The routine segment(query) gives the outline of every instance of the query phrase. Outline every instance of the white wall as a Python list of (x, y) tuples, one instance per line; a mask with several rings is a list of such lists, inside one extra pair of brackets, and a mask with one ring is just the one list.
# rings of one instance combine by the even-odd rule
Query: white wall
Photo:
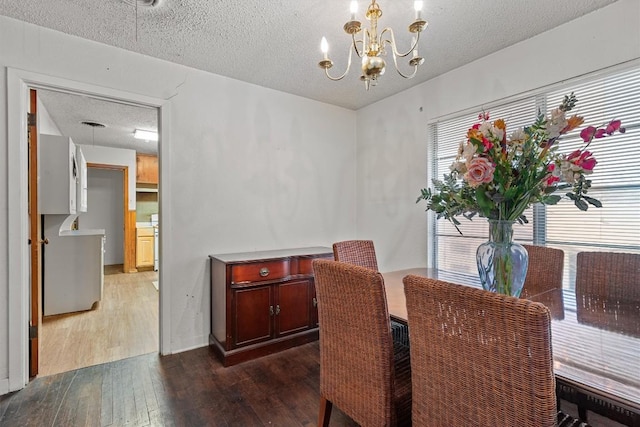
[(42, 103), (39, 97), (37, 99), (37, 126), (39, 134), (45, 134), (62, 136), (62, 134), (57, 126), (51, 117), (48, 111)]
[[(128, 167), (128, 210), (136, 210), (136, 195), (135, 191), (136, 185), (136, 154), (135, 150), (114, 148), (108, 147), (88, 145), (80, 145), (87, 163), (92, 163), (105, 165), (124, 166)], [(88, 197), (88, 203), (91, 203), (90, 199)]]
[[(357, 144), (358, 162), (357, 185), (357, 237), (374, 239), (380, 270), (386, 271), (404, 268), (427, 266), (427, 216), (424, 204), (415, 205), (420, 189), (427, 186), (427, 123), (438, 117), (475, 107), (500, 99), (542, 87), (640, 57), (640, 2), (636, 0), (620, 0), (614, 4), (550, 31), (488, 56), (358, 111), (357, 116)], [(428, 59), (424, 67), (429, 67)]]
[(123, 197), (123, 172), (119, 170), (112, 170), (88, 168), (88, 211), (80, 214), (78, 218), (79, 229), (105, 229), (104, 265), (123, 264), (124, 254), (124, 224)]
[[(171, 274), (161, 288), (171, 307), (163, 315), (170, 316), (169, 347), (172, 352), (208, 345), (209, 305), (208, 254), (323, 245), (329, 245), (339, 237), (355, 235), (355, 112), (196, 70), (74, 37), (0, 16), (0, 97), (0, 169), (7, 171), (7, 67), (35, 72), (74, 81), (170, 101), (171, 117), (171, 146), (161, 148), (161, 177), (160, 212), (164, 218), (162, 242), (175, 256), (162, 260), (164, 269), (170, 269)], [(8, 367), (7, 268), (0, 274), (0, 394), (7, 390)], [(8, 205), (7, 173), (0, 175), (0, 243), (8, 241), (8, 209), (17, 209)], [(6, 242), (0, 246), (0, 265), (7, 266), (8, 254)], [(90, 151), (82, 147), (88, 162), (92, 161)], [(163, 195), (164, 187), (171, 193)]]

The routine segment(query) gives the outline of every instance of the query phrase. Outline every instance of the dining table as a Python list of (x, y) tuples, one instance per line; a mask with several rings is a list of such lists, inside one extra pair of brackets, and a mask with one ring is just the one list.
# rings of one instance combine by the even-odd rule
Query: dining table
[[(640, 332), (640, 305), (635, 303), (625, 311), (608, 310), (595, 317), (592, 306), (589, 313), (584, 313), (584, 301), (576, 301), (575, 290), (563, 288), (537, 295), (529, 295), (528, 299), (545, 304), (550, 308), (553, 363), (556, 380), (556, 393), (558, 398), (576, 405), (581, 419), (588, 421), (588, 410), (628, 426), (640, 426)], [(481, 287), (478, 277), (427, 268), (411, 268), (381, 273), (384, 279), (389, 313), (394, 322), (407, 322), (406, 301), (402, 279), (408, 275), (416, 275), (469, 286)], [(408, 333), (410, 343), (410, 329)]]

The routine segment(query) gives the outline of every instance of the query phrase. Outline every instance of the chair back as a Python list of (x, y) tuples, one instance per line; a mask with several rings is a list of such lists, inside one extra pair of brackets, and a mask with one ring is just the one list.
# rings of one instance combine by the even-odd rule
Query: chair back
[(541, 302), (549, 308), (551, 315), (553, 319), (564, 319), (564, 305), (562, 285), (563, 281), (564, 251), (555, 248), (533, 245), (523, 245), (529, 254), (529, 263), (525, 283), (520, 298), (530, 299), (537, 302)]
[(381, 273), (362, 267), (328, 260), (316, 259), (313, 264), (318, 305), (320, 360), (320, 394), (337, 406), (357, 423), (364, 426), (385, 425), (396, 425), (396, 420), (393, 404), (394, 386), (393, 344), (383, 279)]
[(577, 256), (577, 266), (575, 286), (577, 313), (578, 322), (595, 326), (600, 328), (640, 337), (640, 254), (605, 252), (579, 252)]
[(413, 426), (555, 426), (557, 418), (555, 386), (551, 348), (550, 313), (543, 304), (428, 278), (409, 275), (404, 280), (411, 348), (412, 394), (413, 403), (412, 418)]
[(378, 271), (378, 265), (374, 245), (372, 240), (350, 240), (333, 243), (334, 260), (363, 267)]

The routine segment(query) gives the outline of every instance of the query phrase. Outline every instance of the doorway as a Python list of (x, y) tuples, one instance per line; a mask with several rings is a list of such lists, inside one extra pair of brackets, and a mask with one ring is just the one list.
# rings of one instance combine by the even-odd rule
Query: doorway
[[(30, 303), (29, 250), (28, 241), (29, 229), (28, 216), (24, 214), (28, 209), (28, 179), (26, 113), (28, 109), (29, 88), (42, 89), (61, 90), (82, 95), (89, 95), (123, 104), (157, 108), (157, 117), (160, 131), (170, 133), (170, 104), (164, 100), (84, 83), (11, 68), (7, 68), (8, 122), (8, 139), (16, 143), (9, 144), (8, 153), (8, 225), (11, 232), (8, 237), (9, 258), (8, 279), (8, 338), (7, 342), (8, 358), (8, 381), (6, 385), (8, 391), (18, 390), (29, 382), (29, 332)], [(161, 293), (159, 302), (160, 354), (170, 354), (170, 341), (171, 319), (161, 314), (171, 312), (171, 301)], [(169, 277), (171, 268), (168, 264), (161, 270), (159, 278), (159, 289), (163, 290), (164, 277)], [(171, 248), (164, 249), (162, 234), (160, 235), (161, 260), (170, 255)], [(170, 138), (164, 137), (159, 146), (159, 154), (166, 150)], [(166, 214), (161, 222), (168, 225), (172, 219)], [(164, 196), (161, 203), (169, 203), (170, 196)], [(160, 164), (161, 177), (164, 164), (164, 159)]]
[[(86, 212), (77, 212), (71, 233), (100, 230), (104, 233), (102, 256), (103, 275), (92, 283), (68, 283), (69, 294), (74, 286), (99, 286), (101, 298), (82, 311), (60, 310), (50, 313), (46, 310), (48, 298), (60, 298), (45, 278), (42, 288), (45, 309), (39, 336), (41, 343), (39, 375), (43, 376), (158, 351), (158, 289), (152, 285), (158, 282), (157, 274), (136, 274), (130, 247), (135, 251), (135, 222), (129, 219), (137, 216), (137, 193), (129, 194), (130, 182), (137, 182), (135, 171), (128, 171), (135, 162), (141, 145), (133, 138), (134, 130), (140, 128), (157, 132), (157, 110), (149, 108), (127, 105), (68, 92), (39, 89), (37, 93), (38, 103), (38, 129), (70, 138), (87, 160)], [(58, 268), (50, 259), (60, 260), (60, 254), (50, 253), (57, 248), (49, 244), (42, 261), (45, 271)], [(157, 146), (147, 143), (142, 148), (148, 153), (153, 150), (157, 154)], [(66, 236), (67, 247), (80, 237)], [(44, 236), (55, 240), (58, 236)]]

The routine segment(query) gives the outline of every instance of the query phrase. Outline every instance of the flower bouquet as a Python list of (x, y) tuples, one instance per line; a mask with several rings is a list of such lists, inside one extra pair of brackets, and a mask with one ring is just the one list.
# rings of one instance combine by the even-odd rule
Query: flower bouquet
[(540, 114), (531, 126), (517, 129), (507, 136), (506, 122), (501, 118), (491, 122), (487, 113), (479, 114), (480, 123), (474, 125), (467, 131), (467, 139), (461, 143), (457, 157), (450, 168), (451, 174), (444, 174), (444, 180), (433, 180), (434, 189), (422, 189), (417, 201), (427, 200), (427, 210), (435, 211), (437, 218), (444, 218), (452, 222), (459, 231), (457, 215), (470, 219), (477, 214), (488, 219), (528, 222), (523, 212), (532, 204), (537, 202), (548, 205), (556, 204), (562, 197), (554, 193), (559, 190), (568, 190), (564, 195), (573, 201), (578, 209), (586, 211), (589, 204), (601, 208), (600, 201), (586, 195), (592, 183), (587, 177), (592, 173), (597, 162), (589, 148), (592, 141), (618, 132), (625, 133), (620, 120), (614, 120), (600, 127), (587, 126), (579, 134), (584, 143), (582, 147), (566, 154), (558, 153), (560, 137), (583, 124), (583, 118), (576, 115), (566, 118), (566, 113), (572, 110), (578, 100), (572, 93), (564, 98), (562, 104), (547, 116)]
[[(422, 189), (416, 203), (426, 200), (428, 210), (434, 211), (438, 219), (444, 218), (452, 222), (459, 233), (457, 215), (470, 219), (476, 215), (496, 221), (528, 223), (524, 211), (534, 203), (553, 205), (559, 202), (563, 197), (555, 193), (564, 190), (564, 196), (572, 200), (578, 209), (586, 211), (589, 206), (602, 207), (601, 202), (587, 195), (592, 183), (588, 176), (592, 174), (597, 162), (589, 147), (593, 140), (603, 138), (618, 132), (625, 133), (620, 120), (613, 120), (598, 127), (588, 126), (580, 131), (583, 146), (569, 153), (559, 153), (559, 142), (562, 136), (582, 125), (584, 121), (582, 117), (575, 115), (566, 117), (578, 101), (572, 93), (563, 99), (562, 104), (547, 115), (540, 113), (532, 125), (517, 129), (508, 134), (506, 122), (501, 118), (490, 122), (489, 113), (481, 113), (478, 118), (480, 122), (468, 129), (466, 141), (461, 142), (457, 156), (443, 180), (433, 179), (433, 188)], [(480, 247), (478, 253), (478, 266), (483, 284), (485, 279), (492, 281), (494, 286), (500, 286), (494, 282), (511, 274), (516, 268), (511, 261), (503, 266), (497, 265), (497, 260), (491, 257), (489, 266), (480, 266)], [(510, 227), (506, 232), (490, 229), (490, 238), (511, 241)], [(525, 259), (524, 268), (525, 276), (527, 267)], [(492, 277), (483, 278), (484, 273)], [(510, 283), (503, 283), (511, 289)]]

